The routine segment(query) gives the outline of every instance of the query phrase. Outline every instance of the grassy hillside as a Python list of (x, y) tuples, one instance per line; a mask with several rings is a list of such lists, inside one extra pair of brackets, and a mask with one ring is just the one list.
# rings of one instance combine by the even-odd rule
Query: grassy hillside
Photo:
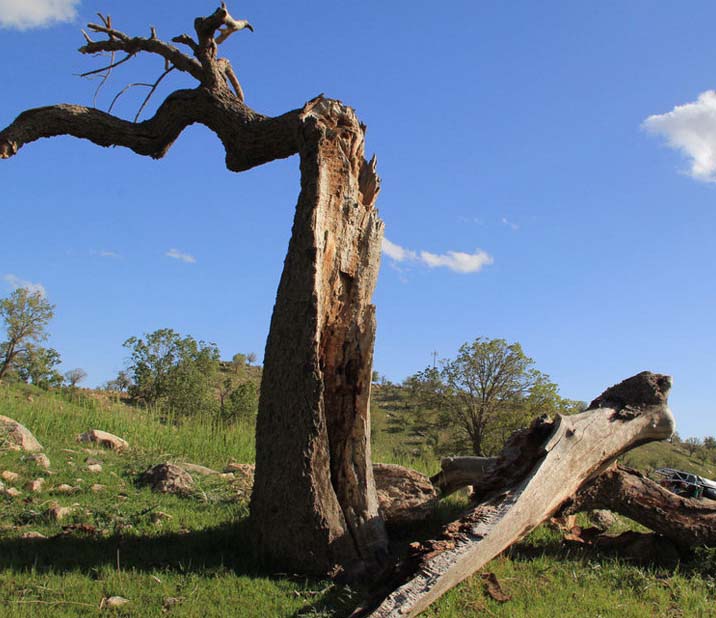
[[(0, 387), (0, 414), (19, 420), (34, 432), (52, 463), (47, 472), (20, 452), (0, 450), (0, 470), (18, 473), (20, 478), (4, 485), (20, 489), (20, 497), (0, 496), (0, 617), (58, 617), (107, 615), (149, 617), (345, 617), (360, 597), (360, 591), (319, 580), (263, 570), (251, 557), (246, 522), (248, 495), (240, 479), (195, 476), (197, 490), (188, 497), (161, 495), (135, 485), (138, 474), (152, 464), (164, 461), (186, 461), (221, 469), (230, 461), (251, 462), (254, 456), (251, 426), (221, 427), (197, 418), (178, 426), (163, 423), (151, 413), (84, 396), (75, 402), (28, 387)], [(517, 547), (488, 565), (513, 599), (501, 605), (485, 594), (480, 576), (472, 578), (447, 595), (424, 615), (443, 618), (479, 615), (512, 617), (537, 616), (715, 616), (716, 568), (706, 560), (674, 567), (638, 566), (613, 557), (565, 547), (556, 533), (543, 526)], [(403, 430), (398, 412), (375, 406), (374, 458), (410, 465), (432, 473), (437, 467), (415, 436)], [(104, 429), (128, 439), (129, 451), (119, 454), (77, 443), (76, 435), (92, 428)], [(123, 608), (99, 610), (102, 599), (117, 595), (130, 600)], [(49, 511), (55, 505), (73, 509), (62, 521), (54, 521)], [(35, 494), (24, 488), (26, 482), (43, 477), (44, 487)], [(61, 483), (73, 487), (73, 494), (56, 493)], [(21, 538), (31, 532), (43, 534), (46, 539), (32, 540)], [(95, 461), (101, 462), (101, 472), (91, 472), (87, 466)], [(449, 504), (435, 518), (451, 517)], [(407, 531), (402, 540), (410, 540), (413, 533)]]

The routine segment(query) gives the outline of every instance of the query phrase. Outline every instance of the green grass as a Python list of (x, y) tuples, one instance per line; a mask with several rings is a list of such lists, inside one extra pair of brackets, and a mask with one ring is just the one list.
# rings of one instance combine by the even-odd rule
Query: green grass
[[(8, 484), (24, 491), (19, 498), (0, 497), (0, 617), (136, 616), (141, 617), (346, 617), (357, 604), (362, 593), (325, 581), (266, 571), (252, 558), (247, 527), (248, 497), (242, 482), (215, 477), (195, 477), (198, 489), (186, 498), (156, 494), (135, 484), (138, 474), (150, 465), (164, 461), (187, 461), (221, 469), (230, 461), (251, 462), (255, 456), (251, 426), (218, 427), (205, 418), (174, 425), (165, 423), (155, 414), (83, 395), (74, 401), (25, 386), (0, 387), (0, 413), (24, 423), (42, 443), (51, 462), (50, 473), (40, 469), (22, 453), (0, 450), (0, 470), (16, 471), (21, 478)], [(714, 616), (716, 556), (713, 552), (674, 570), (631, 564), (597, 553), (565, 547), (557, 534), (545, 525), (488, 566), (512, 598), (500, 605), (486, 594), (480, 576), (471, 577), (430, 608), (425, 616), (458, 617), (474, 615), (522, 617), (545, 616)], [(406, 436), (399, 423), (399, 414), (389, 418), (379, 406), (374, 406), (374, 459), (436, 472), (438, 465), (420, 446), (416, 436)], [(128, 439), (130, 451), (119, 454), (78, 443), (75, 436), (92, 428), (104, 429)], [(399, 547), (452, 519), (464, 504), (458, 496), (440, 506), (433, 521), (405, 532), (394, 540)], [(99, 611), (102, 598), (119, 595), (131, 601), (123, 608)], [(54, 503), (75, 509), (61, 522), (52, 521), (47, 512)], [(42, 491), (33, 495), (23, 489), (26, 482), (38, 478), (46, 479)], [(62, 482), (79, 489), (70, 495), (52, 493)], [(87, 457), (103, 462), (99, 474), (87, 471)], [(21, 539), (22, 535), (32, 531), (49, 537), (41, 540)], [(95, 494), (90, 488), (95, 483), (107, 488)]]

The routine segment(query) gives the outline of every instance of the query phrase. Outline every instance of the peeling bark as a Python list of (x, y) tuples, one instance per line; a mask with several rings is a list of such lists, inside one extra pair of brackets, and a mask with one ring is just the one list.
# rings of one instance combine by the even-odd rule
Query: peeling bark
[(585, 413), (559, 418), (553, 423), (540, 418), (529, 430), (517, 433), (503, 451), (491, 471), (476, 487), (480, 502), (466, 511), (462, 517), (445, 528), (443, 539), (415, 545), (415, 553), (395, 572), (398, 581), (393, 590), (376, 603), (356, 611), (354, 615), (375, 618), (415, 616), (450, 589), (472, 574), (557, 511), (564, 502), (623, 452), (645, 442), (668, 438), (674, 431), (674, 420), (666, 402), (672, 379), (668, 377), (644, 372), (605, 391)]
[[(337, 563), (352, 572), (382, 562), (387, 550), (387, 539), (378, 506), (370, 461), (370, 430), (368, 406), (375, 326), (374, 307), (369, 303), (378, 272), (383, 226), (374, 207), (379, 184), (373, 165), (363, 159), (364, 132), (351, 109), (334, 102), (322, 101), (304, 112), (300, 139), (302, 189), (266, 348), (257, 431), (256, 479), (252, 496), (252, 523), (264, 555), (305, 571), (325, 572)], [(283, 503), (295, 505), (294, 520), (287, 526)]]

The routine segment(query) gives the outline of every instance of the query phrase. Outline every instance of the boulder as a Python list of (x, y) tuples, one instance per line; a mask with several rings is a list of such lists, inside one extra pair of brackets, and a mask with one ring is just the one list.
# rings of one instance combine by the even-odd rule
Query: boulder
[(155, 492), (185, 495), (192, 493), (194, 486), (194, 481), (190, 474), (180, 466), (169, 463), (164, 463), (153, 466), (141, 474), (138, 480), (138, 485), (143, 486), (148, 485)]
[(617, 519), (615, 514), (608, 510), (602, 509), (597, 509), (590, 511), (589, 518), (595, 526), (605, 531), (612, 527), (616, 523)]
[(28, 429), (18, 422), (10, 418), (4, 416), (0, 416), (0, 445), (7, 442), (7, 446), (16, 450), (23, 450), (29, 452), (38, 452), (43, 450), (42, 446)]
[(6, 470), (1, 473), (0, 474), (0, 478), (7, 482), (13, 482), (17, 481), (20, 475), (17, 473), (10, 471)]
[(61, 494), (73, 494), (78, 492), (80, 488), (72, 486), (68, 484), (60, 484), (52, 489), (50, 493)]
[(200, 465), (191, 463), (181, 463), (176, 465), (178, 465), (186, 471), (191, 474), (198, 474), (202, 476), (216, 475), (220, 473), (216, 470)]
[(254, 464), (244, 464), (231, 462), (227, 465), (224, 471), (224, 474), (233, 474), (235, 479), (239, 480), (241, 484), (245, 486), (249, 489), (253, 486), (255, 469)]
[(55, 521), (60, 521), (72, 513), (74, 509), (71, 507), (63, 507), (55, 503), (47, 511), (49, 518)]
[(102, 447), (117, 451), (122, 451), (127, 449), (129, 445), (127, 441), (115, 435), (101, 430), (93, 429), (78, 436), (78, 442), (86, 442), (95, 443)]
[(46, 470), (50, 469), (50, 461), (48, 457), (43, 453), (39, 453), (28, 457), (28, 460), (34, 462), (36, 466)]
[(130, 602), (128, 599), (118, 596), (113, 596), (106, 598), (102, 599), (100, 606), (101, 609), (106, 608), (110, 609), (122, 607)]
[(25, 485), (25, 489), (31, 493), (35, 493), (39, 492), (44, 484), (45, 480), (44, 478), (39, 478), (27, 482)]
[(414, 470), (393, 464), (373, 464), (373, 470), (381, 515), (388, 525), (399, 525), (421, 521), (430, 516), (438, 500), (438, 493), (428, 477)]

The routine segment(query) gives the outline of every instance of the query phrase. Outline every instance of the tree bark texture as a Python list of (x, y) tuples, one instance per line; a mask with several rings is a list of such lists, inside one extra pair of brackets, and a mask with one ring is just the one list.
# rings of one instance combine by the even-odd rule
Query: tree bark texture
[(666, 402), (672, 379), (668, 377), (644, 372), (608, 389), (582, 414), (558, 418), (554, 423), (540, 418), (527, 430), (515, 433), (490, 471), (475, 488), (479, 502), (446, 528), (442, 539), (415, 545), (415, 552), (396, 572), (396, 585), (380, 602), (359, 609), (354, 615), (375, 618), (393, 618), (417, 615), (442, 595), (528, 533), (554, 513), (586, 483), (596, 476), (621, 453), (645, 442), (668, 438), (674, 431), (674, 420)]
[[(370, 301), (378, 272), (383, 226), (373, 205), (379, 188), (373, 162), (367, 163), (363, 156), (364, 131), (351, 109), (332, 101), (321, 101), (302, 114), (302, 129), (299, 135), (302, 182), (293, 231), (279, 289), (266, 348), (257, 431), (256, 476), (251, 505), (251, 517), (259, 547), (268, 558), (299, 569), (325, 572), (338, 563), (351, 570), (382, 561), (387, 549), (387, 539), (378, 506), (370, 461), (370, 428), (368, 407), (376, 313)], [(286, 518), (286, 504), (290, 504), (292, 517)]]
[(671, 540), (677, 545), (682, 547), (707, 546), (716, 547), (716, 501), (686, 498), (676, 495), (634, 469), (615, 464), (578, 493), (572, 502), (567, 504), (563, 512), (567, 514), (596, 509), (608, 509), (628, 517)]
[(186, 126), (200, 122), (215, 132), (225, 148), (227, 169), (239, 172), (279, 158), (300, 154), (301, 190), (266, 347), (257, 432), (257, 465), (251, 516), (260, 553), (287, 569), (324, 573), (338, 563), (353, 573), (382, 561), (387, 549), (387, 537), (379, 514), (370, 456), (369, 399), (376, 312), (370, 303), (378, 272), (383, 228), (374, 204), (380, 187), (374, 161), (364, 160), (364, 129), (350, 108), (319, 96), (301, 108), (271, 119), (246, 106), (242, 89), (228, 60), (217, 55), (218, 46), (232, 33), (250, 27), (244, 20), (233, 20), (223, 3), (212, 15), (194, 20), (196, 38), (184, 34), (171, 39), (193, 51), (193, 57), (156, 38), (130, 37), (112, 27), (111, 20), (100, 15), (104, 24), (89, 24), (89, 31), (107, 35), (107, 40), (94, 41), (86, 33), (82, 54), (126, 52), (125, 62), (141, 51), (163, 57), (168, 70), (186, 71), (200, 82), (196, 89), (175, 91), (165, 99), (151, 119), (133, 123), (96, 109), (64, 104), (25, 111), (0, 133), (0, 159), (14, 156), (22, 146), (48, 136), (71, 135), (104, 146), (123, 146), (153, 158), (162, 158)]

